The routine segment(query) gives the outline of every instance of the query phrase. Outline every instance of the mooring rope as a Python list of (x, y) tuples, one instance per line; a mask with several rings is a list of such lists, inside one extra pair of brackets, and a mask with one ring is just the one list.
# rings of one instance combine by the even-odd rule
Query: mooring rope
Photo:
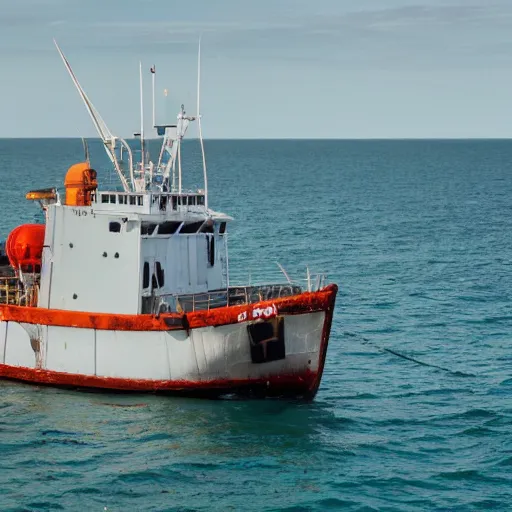
[(371, 346), (377, 350), (391, 354), (398, 357), (415, 363), (422, 366), (438, 369), (456, 376), (472, 377), (476, 377), (475, 374), (452, 370), (448, 368), (437, 365), (433, 363), (428, 363), (407, 355), (400, 353), (395, 350), (380, 346), (376, 344), (367, 338), (356, 333), (346, 331), (342, 334), (349, 337), (361, 339), (361, 344)]

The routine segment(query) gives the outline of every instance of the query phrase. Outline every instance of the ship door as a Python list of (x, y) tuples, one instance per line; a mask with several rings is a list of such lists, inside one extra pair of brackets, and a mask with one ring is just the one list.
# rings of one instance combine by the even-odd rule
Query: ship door
[(141, 293), (142, 297), (141, 308), (141, 314), (151, 314), (153, 311), (153, 304), (154, 300), (153, 293), (153, 276), (155, 263), (154, 258), (145, 258), (142, 265), (142, 286)]

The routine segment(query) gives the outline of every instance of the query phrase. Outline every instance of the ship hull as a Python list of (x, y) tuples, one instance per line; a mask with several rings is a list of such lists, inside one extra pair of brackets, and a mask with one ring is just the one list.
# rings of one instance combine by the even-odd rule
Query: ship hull
[(331, 284), (321, 291), (247, 305), (225, 307), (214, 310), (152, 317), (141, 315), (131, 317), (120, 315), (95, 315), (9, 306), (0, 306), (0, 377), (34, 383), (66, 387), (118, 391), (172, 393), (195, 395), (221, 395), (227, 393), (247, 393), (272, 396), (293, 395), (312, 399), (317, 392), (324, 367), (337, 287)]

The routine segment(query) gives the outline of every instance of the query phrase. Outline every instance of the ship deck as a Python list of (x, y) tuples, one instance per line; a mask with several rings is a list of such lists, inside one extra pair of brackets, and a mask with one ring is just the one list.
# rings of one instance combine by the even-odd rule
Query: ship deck
[[(182, 312), (205, 311), (222, 307), (250, 304), (302, 294), (304, 290), (299, 285), (287, 283), (241, 286), (231, 286), (226, 289), (215, 290), (201, 293), (156, 297), (147, 297), (152, 300), (143, 301), (142, 314), (155, 314), (167, 312)], [(23, 287), (6, 259), (0, 257), (0, 304), (34, 306), (24, 292)], [(162, 298), (166, 300), (167, 308), (157, 311), (156, 301)]]

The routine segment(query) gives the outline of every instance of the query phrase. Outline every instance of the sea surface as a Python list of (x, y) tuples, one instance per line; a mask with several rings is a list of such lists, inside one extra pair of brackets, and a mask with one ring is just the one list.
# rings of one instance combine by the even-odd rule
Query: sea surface
[[(0, 381), (0, 511), (327, 511), (437, 511), (512, 510), (512, 141), (206, 141), (211, 206), (236, 218), (229, 227), (231, 281), (284, 280), (276, 261), (295, 279), (305, 279), (307, 270), (324, 273), (340, 286), (322, 386), (312, 403), (289, 400), (210, 400), (68, 391)], [(23, 199), (28, 189), (62, 185), (67, 167), (83, 158), (81, 140), (0, 140), (0, 239), (18, 224), (40, 219), (37, 206)], [(184, 174), (191, 187), (203, 186), (196, 141), (184, 145)], [(92, 162), (104, 183), (114, 183), (98, 141), (91, 141)]]

